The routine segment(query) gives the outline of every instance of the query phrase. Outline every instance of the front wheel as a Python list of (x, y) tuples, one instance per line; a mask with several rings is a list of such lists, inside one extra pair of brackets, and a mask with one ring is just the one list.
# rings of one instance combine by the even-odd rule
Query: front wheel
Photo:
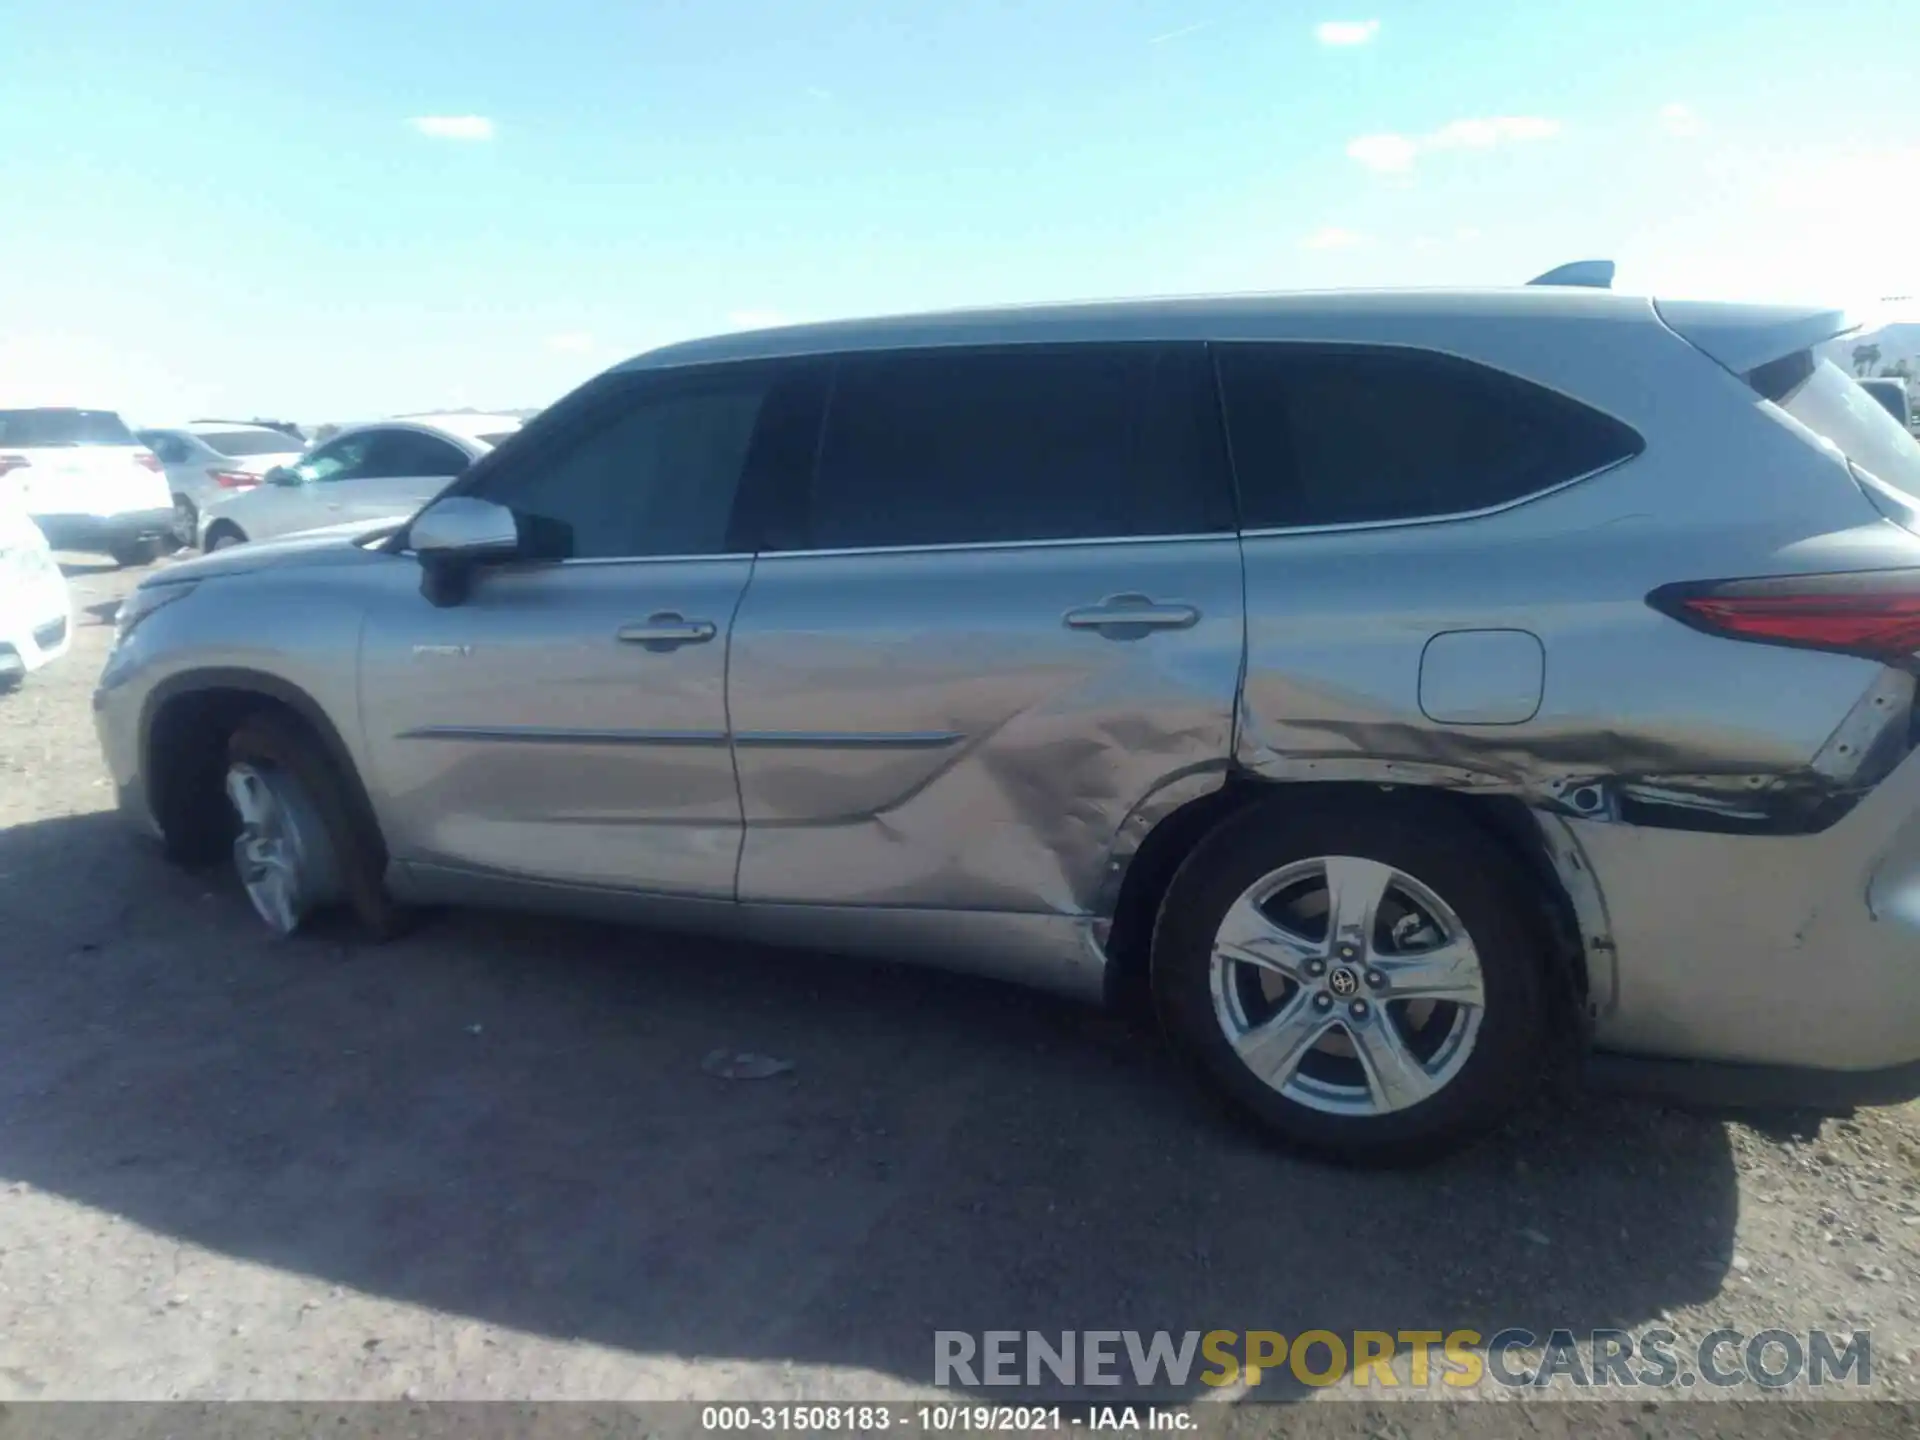
[(237, 527), (221, 521), (210, 528), (206, 538), (205, 550), (211, 552), (246, 543), (247, 537)]
[(1539, 1086), (1545, 1047), (1545, 948), (1524, 876), (1498, 843), (1440, 806), (1395, 807), (1362, 799), (1348, 804), (1274, 802), (1234, 817), (1201, 844), (1175, 877), (1157, 925), (1152, 958), (1156, 1005), (1175, 1042), (1226, 1098), (1280, 1139), (1332, 1158), (1376, 1165), (1431, 1160), (1478, 1137)]
[(184, 548), (191, 548), (196, 544), (198, 535), (198, 511), (192, 500), (184, 495), (176, 495), (174, 499), (173, 518), (173, 530), (178, 545)]
[(336, 909), (349, 910), (369, 938), (388, 939), (404, 930), (411, 916), (388, 897), (384, 888), (385, 850), (377, 826), (348, 778), (304, 724), (282, 713), (260, 712), (240, 724), (229, 737), (224, 786), (235, 824), (233, 854), (236, 871), (254, 910), (277, 936), (291, 936), (314, 918)]
[(109, 553), (121, 568), (136, 568), (150, 564), (158, 556), (158, 543), (151, 540), (118, 541), (111, 546)]

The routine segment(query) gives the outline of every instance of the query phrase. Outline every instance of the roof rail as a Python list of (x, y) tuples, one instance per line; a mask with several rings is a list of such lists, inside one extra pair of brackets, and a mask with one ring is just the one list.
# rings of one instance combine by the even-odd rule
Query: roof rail
[(1561, 265), (1527, 282), (1531, 286), (1563, 286), (1589, 288), (1610, 289), (1616, 270), (1615, 263), (1609, 260), (1584, 260)]

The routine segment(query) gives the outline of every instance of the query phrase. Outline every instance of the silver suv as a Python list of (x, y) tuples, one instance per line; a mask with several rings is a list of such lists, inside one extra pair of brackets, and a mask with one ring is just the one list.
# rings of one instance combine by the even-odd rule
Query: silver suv
[(1920, 779), (1914, 690), (1920, 625), (1920, 446), (1816, 348), (1846, 326), (1836, 315), (1543, 289), (1485, 293), (1339, 294), (977, 312), (737, 335), (658, 350), (594, 379), (479, 462), (401, 529), (332, 532), (206, 556), (149, 578), (127, 602), (95, 705), (123, 808), (188, 863), (232, 853), (255, 909), (282, 934), (331, 909), (384, 934), (407, 906), (447, 903), (567, 910), (971, 969), (1092, 998), (1149, 998), (1176, 1045), (1226, 1097), (1290, 1142), (1353, 1160), (1415, 1160), (1482, 1131), (1569, 1058), (1606, 1081), (1731, 1101), (1847, 1106), (1920, 1093)]

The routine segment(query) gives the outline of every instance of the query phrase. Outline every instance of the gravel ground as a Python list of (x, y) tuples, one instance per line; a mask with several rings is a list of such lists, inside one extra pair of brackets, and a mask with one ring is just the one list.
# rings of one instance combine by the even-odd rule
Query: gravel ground
[[(89, 697), (129, 575), (76, 559), (69, 566), (81, 625), (72, 654), (0, 704), (0, 1399), (872, 1399), (930, 1394), (934, 1329), (1531, 1329), (1872, 1327), (1876, 1397), (1907, 1395), (1920, 1324), (1920, 1134), (1912, 1106), (1842, 1120), (1737, 1123), (1622, 1101), (1542, 1102), (1474, 1153), (1418, 1174), (1352, 1174), (1276, 1154), (1186, 1088), (1152, 1041), (1111, 1018), (984, 982), (826, 957), (519, 917), (449, 914), (394, 946), (266, 939), (225, 877), (175, 872), (118, 824), (91, 730)], [(715, 1048), (780, 1056), (792, 1073), (752, 1083), (702, 1073)], [(1303, 1387), (1270, 1376), (1255, 1398), (1296, 1397)]]

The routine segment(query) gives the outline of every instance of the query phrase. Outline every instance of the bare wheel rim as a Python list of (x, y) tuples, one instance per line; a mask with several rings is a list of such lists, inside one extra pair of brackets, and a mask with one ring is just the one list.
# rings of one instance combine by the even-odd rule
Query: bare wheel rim
[(173, 526), (176, 538), (184, 545), (191, 545), (195, 538), (197, 526), (197, 512), (191, 501), (182, 495), (175, 498)]
[(338, 897), (337, 869), (330, 840), (313, 807), (292, 777), (274, 767), (238, 760), (229, 766), (225, 788), (240, 825), (233, 846), (236, 871), (255, 910), (277, 935), (291, 935), (313, 911)]
[(1320, 856), (1290, 864), (1264, 876), (1235, 899), (1215, 932), (1211, 961), (1211, 985), (1216, 1017), (1231, 1048), (1254, 1076), (1287, 1098), (1321, 1113), (1375, 1117), (1408, 1109), (1436, 1095), (1457, 1076), (1474, 1051), (1485, 1009), (1483, 970), (1472, 939), (1454, 911), (1429, 887), (1397, 868), (1359, 856)]

